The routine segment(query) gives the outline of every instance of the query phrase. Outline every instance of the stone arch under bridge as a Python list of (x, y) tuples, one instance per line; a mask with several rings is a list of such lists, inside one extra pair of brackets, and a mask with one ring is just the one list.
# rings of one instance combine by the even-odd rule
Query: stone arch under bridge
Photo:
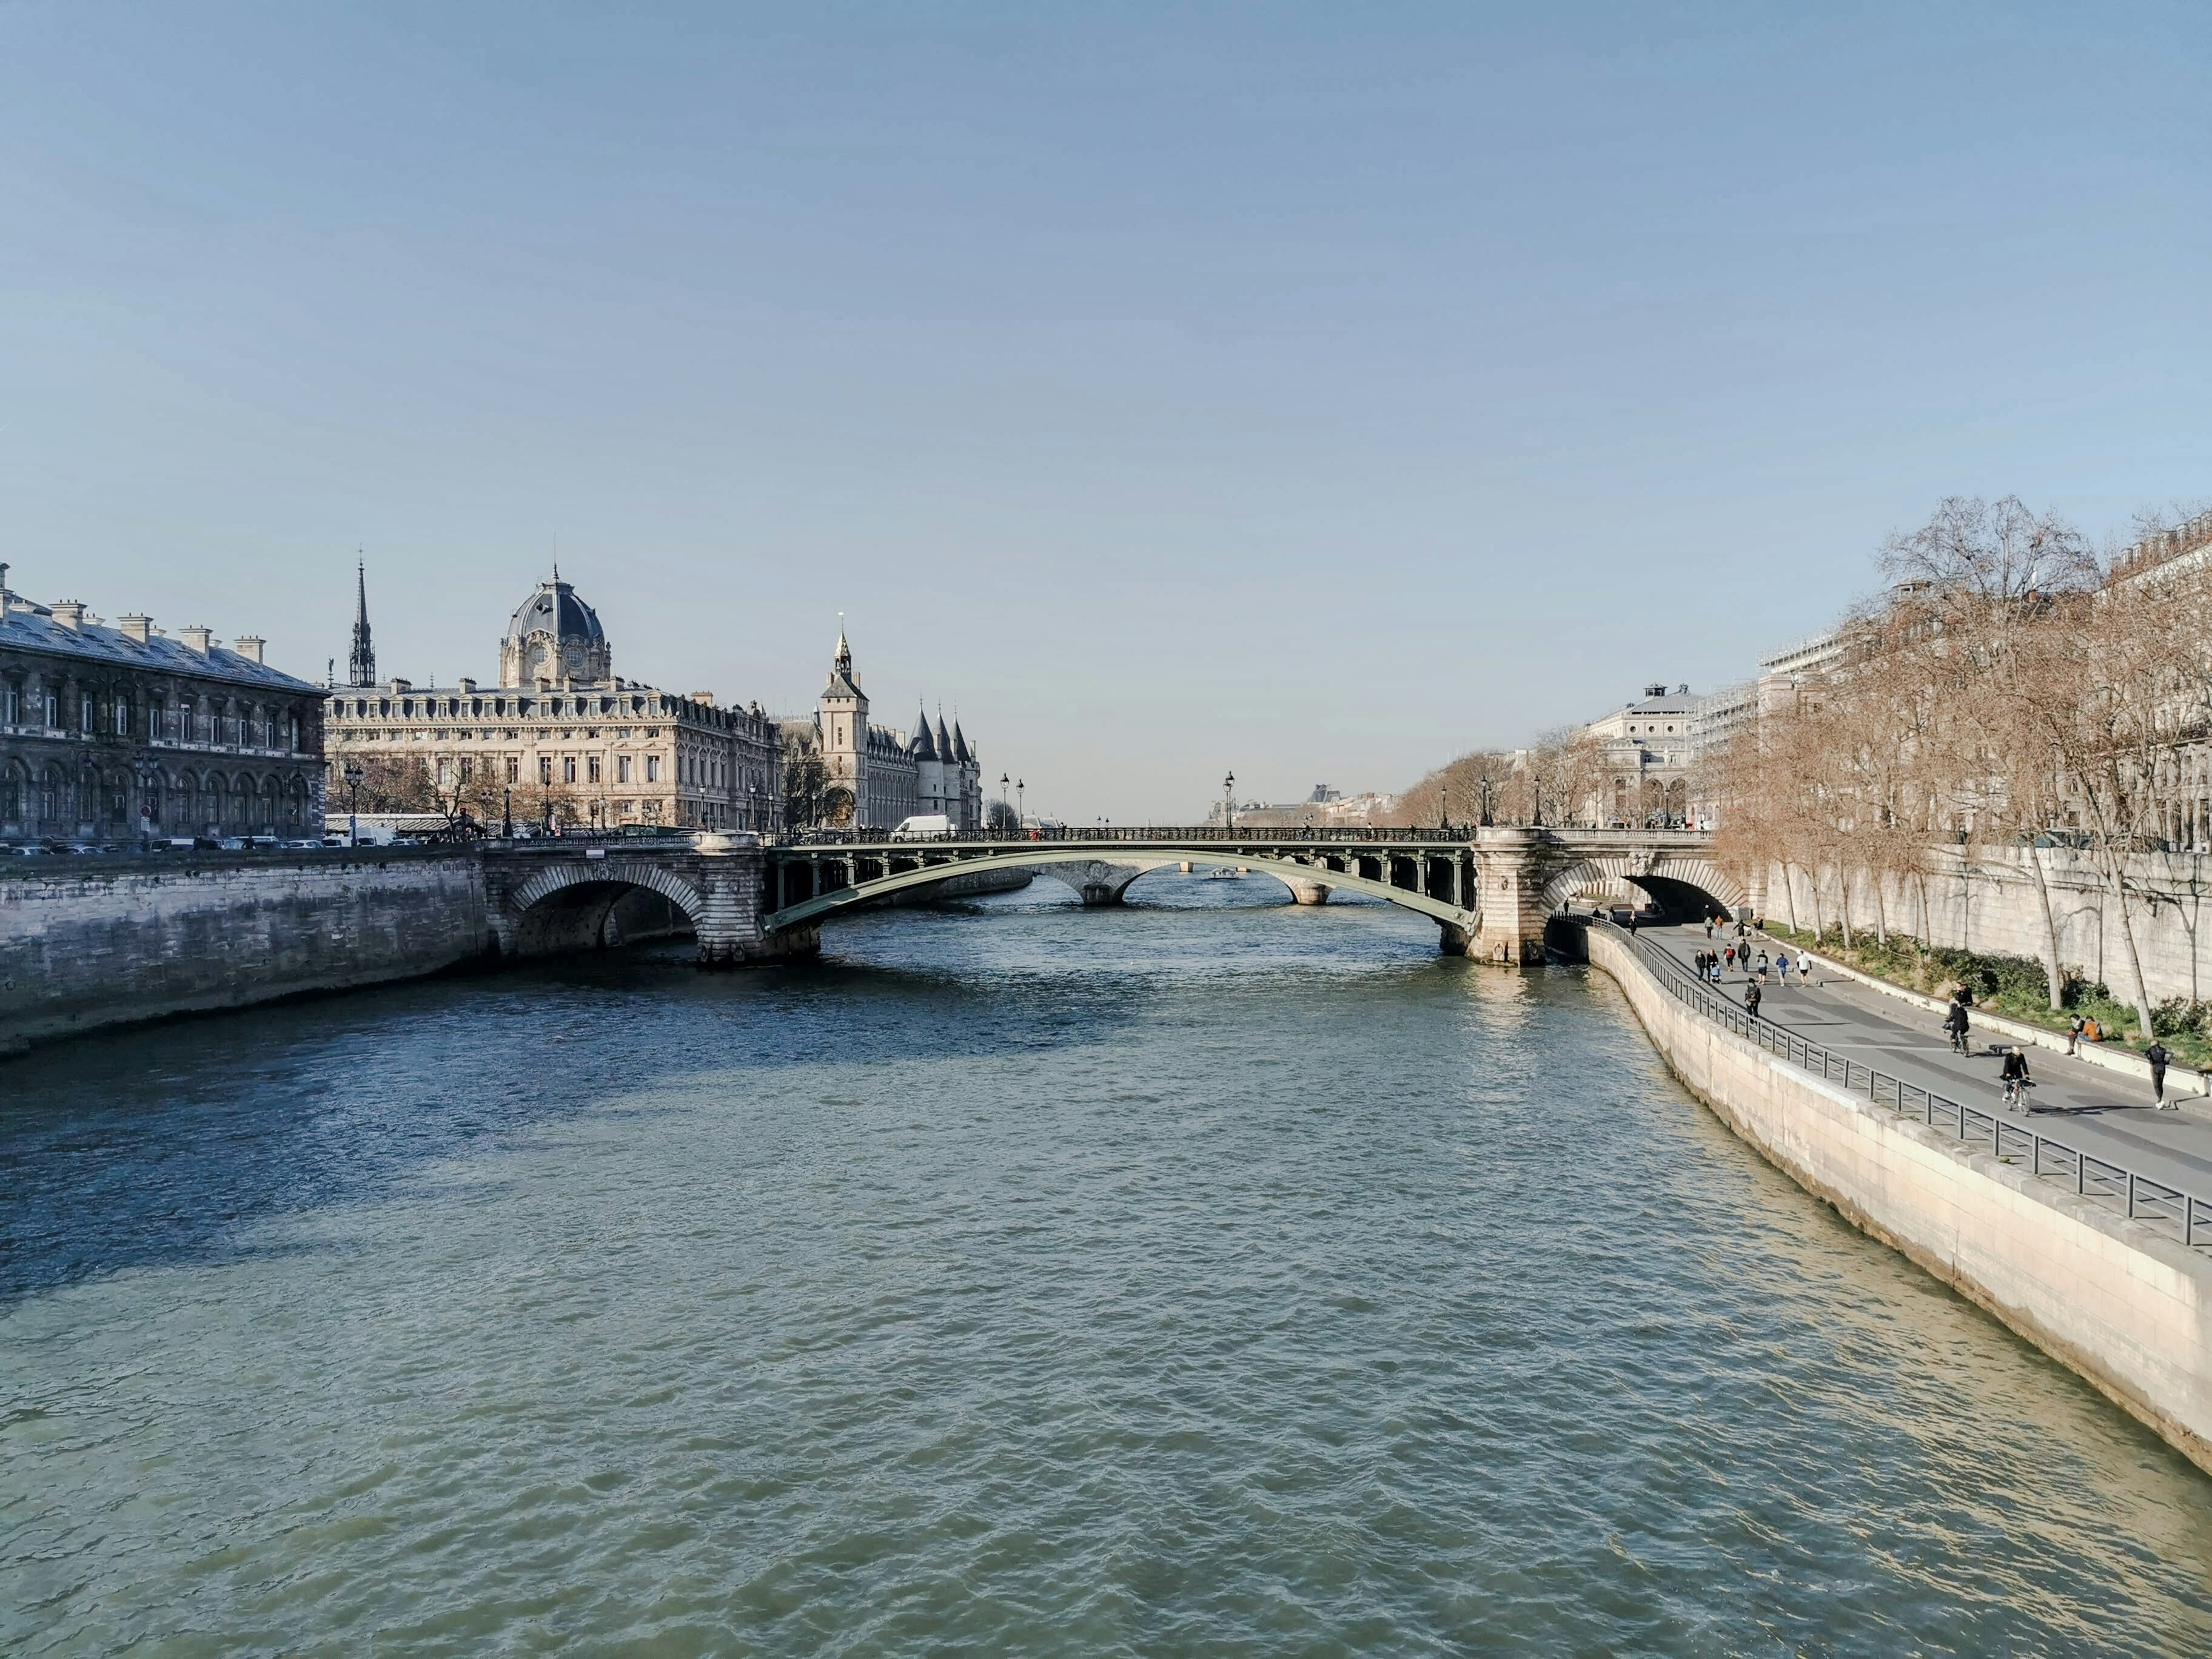
[(491, 920), (502, 955), (528, 956), (601, 948), (684, 932), (697, 933), (710, 913), (708, 896), (683, 875), (659, 864), (641, 860), (613, 859), (565, 861), (540, 868), (493, 904)]
[(1621, 892), (1636, 886), (1662, 901), (1675, 898), (1674, 908), (1682, 908), (1680, 889), (1731, 915), (1747, 913), (1751, 900), (1743, 887), (1708, 858), (1674, 852), (1650, 854), (1625, 851), (1595, 856), (1583, 856), (1546, 883), (1540, 902), (1548, 915), (1565, 908), (1577, 892), (1591, 887)]
[(933, 848), (842, 852), (825, 860), (835, 884), (795, 897), (763, 919), (773, 929), (811, 926), (896, 895), (991, 870), (1021, 870), (1066, 882), (1089, 906), (1116, 902), (1135, 880), (1150, 871), (1188, 864), (1236, 866), (1279, 878), (1300, 902), (1317, 902), (1334, 889), (1360, 892), (1427, 915), (1444, 930), (1448, 948), (1463, 951), (1479, 921), (1471, 871), (1462, 871), (1460, 849), (1452, 847), (1365, 849), (1320, 847), (1290, 856), (1254, 845), (1171, 845), (1140, 851), (1100, 846), (1071, 847), (1015, 843), (978, 854), (932, 858)]

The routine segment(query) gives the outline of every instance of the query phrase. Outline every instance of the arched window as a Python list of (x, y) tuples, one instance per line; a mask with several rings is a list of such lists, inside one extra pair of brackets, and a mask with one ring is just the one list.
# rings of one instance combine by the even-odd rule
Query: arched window
[(195, 834), (204, 821), (200, 816), (199, 793), (195, 776), (188, 770), (179, 776), (172, 805), (172, 830), (179, 834)]
[(67, 780), (58, 764), (49, 766), (41, 784), (39, 817), (50, 831), (62, 828), (68, 797)]
[(31, 791), (27, 773), (19, 763), (10, 763), (0, 780), (0, 821), (19, 825), (30, 803)]

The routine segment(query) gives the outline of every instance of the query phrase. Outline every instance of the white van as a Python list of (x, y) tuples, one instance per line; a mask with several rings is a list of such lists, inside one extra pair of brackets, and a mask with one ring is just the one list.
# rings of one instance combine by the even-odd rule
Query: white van
[(950, 838), (953, 832), (949, 817), (943, 814), (909, 816), (890, 832), (890, 839), (896, 841), (917, 841)]

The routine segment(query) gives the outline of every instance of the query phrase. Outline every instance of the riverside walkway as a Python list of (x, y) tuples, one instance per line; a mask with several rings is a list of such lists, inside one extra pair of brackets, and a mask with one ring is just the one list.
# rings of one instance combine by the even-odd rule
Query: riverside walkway
[[(1988, 1147), (1990, 1115), (2002, 1121), (2005, 1155), (2027, 1157), (2031, 1133), (2086, 1154), (2092, 1160), (2172, 1189), (2212, 1200), (2212, 1117), (2203, 1097), (2183, 1097), (2180, 1111), (2154, 1112), (2147, 1083), (2044, 1049), (2028, 1049), (2033, 1104), (2022, 1112), (2005, 1113), (1998, 1076), (2002, 1041), (1970, 1030), (1972, 1054), (1954, 1053), (1933, 1012), (1913, 1018), (1897, 1000), (1839, 976), (1824, 977), (1816, 964), (1811, 988), (1780, 987), (1771, 976), (1759, 1011), (1761, 1022), (1834, 1055), (1838, 1064), (1881, 1073), (1883, 1101), (1893, 1081), (1965, 1106), (1971, 1114), (1965, 1139)], [(1687, 976), (1696, 951), (1724, 947), (1725, 939), (1707, 939), (1701, 926), (1644, 926), (1637, 935), (1640, 946), (1669, 956)], [(1740, 1012), (1748, 976), (1739, 969), (1705, 987)], [(2212, 1246), (2207, 1208), (2200, 1205), (2191, 1231), (2199, 1245)], [(1797, 949), (1754, 934), (1771, 957), (1787, 948), (1795, 965)], [(2173, 1206), (2153, 1199), (2146, 1212), (2164, 1216)], [(1863, 1078), (1854, 1078), (1855, 1092), (1867, 1093)], [(1937, 1127), (1954, 1127), (1939, 1114)]]

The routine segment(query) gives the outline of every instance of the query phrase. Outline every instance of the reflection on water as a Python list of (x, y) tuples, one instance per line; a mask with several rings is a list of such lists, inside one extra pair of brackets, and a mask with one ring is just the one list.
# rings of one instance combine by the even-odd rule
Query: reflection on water
[(702, 976), (672, 949), (177, 1024), (46, 1051), (3, 1072), (0, 1638), (40, 1652), (552, 1650), (648, 1646), (653, 1652), (1424, 1652), (1447, 1646), (1595, 1652), (2205, 1651), (2212, 1644), (2203, 1480), (2078, 1382), (1796, 1191), (1670, 1084), (1607, 982), (1566, 969), (1517, 976), (1437, 957), (1431, 925), (1375, 905), (1250, 908), (1274, 886), (1152, 876), (1127, 911), (1081, 913), (1053, 883), (951, 912), (890, 912), (840, 923), (819, 968)]

